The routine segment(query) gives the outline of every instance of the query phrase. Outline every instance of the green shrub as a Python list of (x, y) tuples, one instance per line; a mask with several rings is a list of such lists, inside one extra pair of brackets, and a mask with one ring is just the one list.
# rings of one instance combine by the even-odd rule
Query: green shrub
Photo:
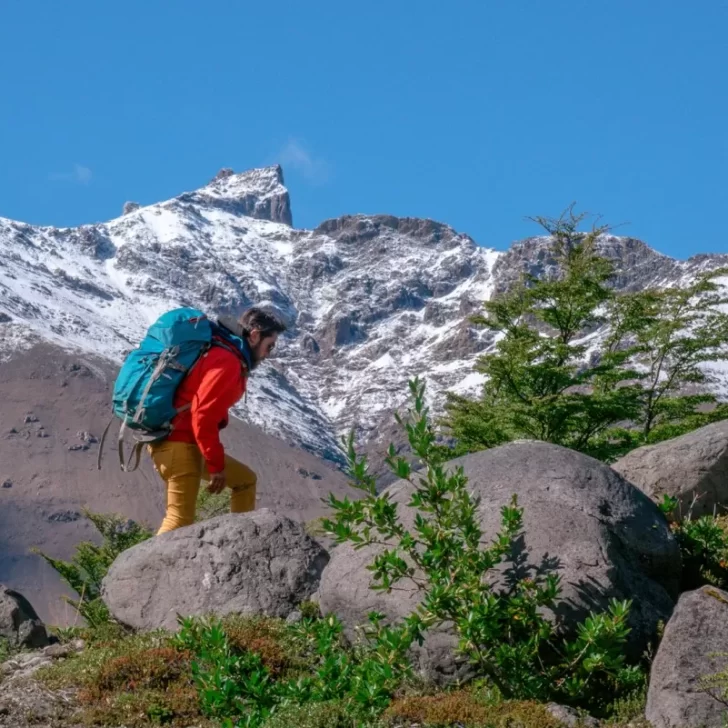
[(609, 726), (615, 726), (628, 725), (634, 728), (640, 728), (643, 724), (646, 728), (650, 728), (644, 717), (645, 712), (648, 684), (648, 680), (645, 679), (643, 685), (633, 692), (615, 700), (609, 708), (609, 720), (605, 723)]
[(198, 492), (196, 509), (195, 522), (201, 522), (230, 512), (230, 495), (227, 489), (219, 493), (210, 493), (203, 483)]
[(677, 519), (679, 500), (665, 495), (659, 507), (671, 521), (671, 526), (680, 546), (683, 565), (681, 584), (681, 591), (693, 590), (707, 584), (728, 590), (728, 523), (725, 517), (708, 515), (692, 520), (691, 511), (681, 520)]
[(317, 619), (321, 616), (319, 603), (307, 600), (303, 602), (299, 605), (299, 609), (301, 612), (304, 619)]
[[(520, 438), (537, 439), (571, 448), (610, 463), (637, 447), (667, 440), (728, 417), (728, 405), (708, 392), (694, 392), (710, 379), (705, 365), (728, 358), (728, 300), (717, 281), (726, 269), (708, 271), (678, 285), (630, 292), (618, 291), (614, 261), (601, 254), (598, 239), (609, 231), (608, 226), (596, 225), (590, 230), (581, 230), (586, 214), (575, 214), (573, 204), (558, 218), (534, 217), (551, 239), (538, 275), (525, 271), (520, 279), (483, 303), (483, 312), (470, 318), (471, 323), (490, 330), (496, 344), (477, 360), (476, 371), (486, 376), (479, 397), (469, 397), (450, 392), (446, 398), (445, 432), (454, 442), (452, 455), (490, 448)], [(599, 348), (590, 334), (600, 328)]]
[(97, 627), (110, 622), (110, 616), (108, 610), (101, 599), (101, 584), (111, 565), (118, 555), (127, 549), (149, 538), (153, 535), (149, 529), (134, 522), (113, 514), (100, 514), (84, 511), (84, 515), (90, 520), (102, 536), (102, 542), (99, 546), (90, 542), (82, 542), (76, 548), (76, 552), (70, 561), (57, 560), (37, 549), (32, 549), (33, 553), (40, 555), (80, 597), (76, 600), (65, 598), (90, 627)]
[(180, 619), (181, 628), (173, 641), (175, 648), (193, 654), (192, 675), (199, 694), (203, 714), (231, 726), (259, 727), (284, 707), (345, 701), (350, 707), (349, 713), (373, 719), (388, 705), (395, 691), (410, 670), (404, 655), (410, 643), (401, 644), (400, 635), (378, 625), (375, 620), (369, 634), (370, 644), (353, 650), (346, 647), (342, 639), (342, 625), (334, 616), (325, 619), (305, 620), (298, 625), (286, 626), (288, 650), (296, 653), (302, 669), (286, 672), (281, 664), (282, 649), (271, 651), (271, 643), (265, 641), (265, 636), (256, 638), (258, 650), (245, 635), (233, 640), (233, 631), (217, 618)]
[[(559, 579), (556, 574), (519, 579), (505, 588), (494, 587), (486, 577), (502, 562), (512, 557), (514, 543), (522, 534), (522, 511), (515, 500), (502, 510), (502, 528), (490, 544), (485, 544), (477, 518), (478, 501), (466, 490), (467, 480), (461, 467), (448, 474), (435, 446), (435, 435), (429, 424), (424, 385), (417, 380), (409, 383), (414, 402), (408, 423), (404, 424), (412, 451), (419, 459), (423, 469), (414, 474), (410, 463), (390, 448), (388, 463), (397, 477), (410, 480), (414, 489), (409, 505), (417, 510), (413, 532), (404, 527), (388, 494), (379, 495), (375, 480), (368, 472), (366, 458), (357, 456), (351, 436), (348, 443), (348, 458), (354, 486), (364, 492), (364, 497), (354, 501), (329, 496), (329, 504), (336, 514), (334, 520), (326, 519), (324, 525), (339, 543), (348, 541), (359, 547), (369, 544), (386, 545), (370, 565), (376, 590), (388, 591), (402, 580), (410, 580), (423, 594), (419, 608), (399, 625), (390, 627), (390, 639), (401, 646), (422, 640), (426, 630), (444, 623), (453, 624), (459, 638), (458, 652), (467, 656), (480, 675), (488, 678), (506, 698), (548, 700), (603, 708), (619, 694), (634, 688), (641, 680), (640, 668), (625, 664), (624, 649), (628, 636), (627, 620), (630, 603), (613, 601), (607, 613), (593, 614), (580, 625), (574, 640), (557, 641), (554, 625), (543, 615), (543, 608), (554, 608), (560, 592)], [(378, 625), (383, 615), (370, 615)]]

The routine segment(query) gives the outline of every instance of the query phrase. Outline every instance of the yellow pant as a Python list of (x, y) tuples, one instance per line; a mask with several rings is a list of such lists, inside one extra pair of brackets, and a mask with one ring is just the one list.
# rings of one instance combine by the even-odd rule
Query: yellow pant
[[(166, 483), (166, 515), (158, 532), (159, 534), (192, 524), (195, 518), (196, 504), (201, 481), (209, 481), (209, 473), (197, 445), (180, 442), (161, 441), (148, 447), (155, 469)], [(249, 467), (226, 455), (225, 469), (227, 486), (231, 489), (231, 513), (240, 513), (254, 510), (255, 506), (257, 476)]]

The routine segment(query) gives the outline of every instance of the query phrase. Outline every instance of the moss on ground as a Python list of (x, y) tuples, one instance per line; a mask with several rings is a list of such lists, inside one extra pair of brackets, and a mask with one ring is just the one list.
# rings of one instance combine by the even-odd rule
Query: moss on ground
[(280, 709), (263, 724), (263, 728), (359, 728), (365, 726), (369, 728), (386, 728), (388, 724), (380, 721), (357, 718), (356, 711), (351, 704), (345, 701), (328, 701), (330, 702), (310, 703), (303, 705), (293, 705)]
[(410, 696), (394, 701), (381, 717), (392, 725), (396, 725), (406, 721), (433, 728), (455, 725), (461, 725), (465, 728), (546, 728), (559, 728), (561, 723), (547, 711), (544, 705), (531, 701), (514, 701), (486, 702), (473, 690), (458, 690), (434, 695)]
[(194, 722), (203, 726), (196, 689), (192, 681), (190, 656), (172, 647), (169, 633), (159, 632), (142, 635), (113, 635), (112, 631), (93, 635), (86, 633), (88, 644), (84, 651), (39, 671), (35, 677), (51, 689), (73, 688), (77, 690), (77, 697), (80, 708), (79, 721), (87, 725), (123, 725), (131, 728), (160, 724), (172, 726), (187, 726)]

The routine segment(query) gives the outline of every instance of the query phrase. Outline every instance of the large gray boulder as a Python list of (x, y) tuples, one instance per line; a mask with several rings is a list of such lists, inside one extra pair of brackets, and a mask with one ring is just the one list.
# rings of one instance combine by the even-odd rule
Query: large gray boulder
[(681, 436), (658, 444), (636, 449), (615, 463), (612, 467), (657, 502), (665, 495), (678, 497), (683, 515), (687, 514), (693, 500), (697, 496), (692, 513), (694, 517), (713, 513), (715, 507), (719, 514), (728, 509), (728, 421), (720, 421)]
[[(554, 569), (562, 578), (562, 593), (553, 618), (562, 634), (573, 633), (575, 625), (592, 610), (606, 610), (611, 599), (632, 599), (630, 651), (639, 656), (655, 633), (659, 620), (668, 620), (677, 597), (681, 566), (679, 547), (658, 507), (644, 494), (603, 463), (572, 450), (541, 442), (515, 442), (455, 460), (448, 467), (462, 465), (473, 494), (481, 498), (479, 518), (485, 540), (491, 540), (500, 528), (501, 510), (515, 493), (524, 511), (524, 537), (516, 543), (515, 561), (505, 564), (503, 568), (525, 575)], [(403, 581), (389, 594), (370, 590), (371, 572), (366, 569), (382, 546), (354, 549), (348, 542), (334, 549), (321, 581), (320, 602), (323, 613), (336, 613), (345, 624), (348, 636), (354, 637), (356, 626), (365, 623), (369, 611), (378, 610), (394, 621), (411, 613), (421, 599), (419, 591)], [(446, 629), (429, 635), (423, 646), (415, 651), (423, 675), (440, 683), (468, 673), (464, 664), (453, 658), (453, 636)], [(412, 490), (411, 483), (399, 481), (385, 490), (397, 505), (403, 524), (412, 529), (414, 512), (407, 506)]]
[(308, 599), (317, 589), (322, 571), (328, 560), (328, 553), (304, 531), (304, 525), (264, 508), (245, 514), (228, 514), (157, 536), (125, 551), (112, 564), (102, 584), (102, 597), (114, 618), (123, 624), (138, 630), (167, 629), (173, 630), (178, 627), (177, 616), (223, 615), (234, 613), (287, 617), (301, 601)]
[(646, 711), (646, 717), (655, 728), (723, 728), (728, 712), (725, 703), (718, 700), (721, 692), (704, 683), (706, 678), (728, 669), (728, 594), (709, 585), (681, 595), (672, 617), (667, 625), (659, 648), (652, 664)]
[(28, 600), (19, 593), (0, 584), (0, 638), (5, 639), (13, 647), (39, 648), (48, 645), (49, 641), (45, 626)]

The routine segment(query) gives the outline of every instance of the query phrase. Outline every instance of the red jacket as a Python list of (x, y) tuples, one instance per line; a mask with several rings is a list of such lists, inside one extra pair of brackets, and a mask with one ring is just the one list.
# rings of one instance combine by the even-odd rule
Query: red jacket
[(174, 405), (177, 409), (191, 402), (191, 407), (177, 415), (172, 422), (173, 429), (167, 440), (197, 444), (211, 474), (223, 471), (225, 466), (225, 453), (220, 438), (220, 430), (227, 426), (229, 418), (229, 409), (237, 403), (245, 392), (247, 379), (244, 359), (229, 349), (214, 345), (193, 368), (177, 389)]

